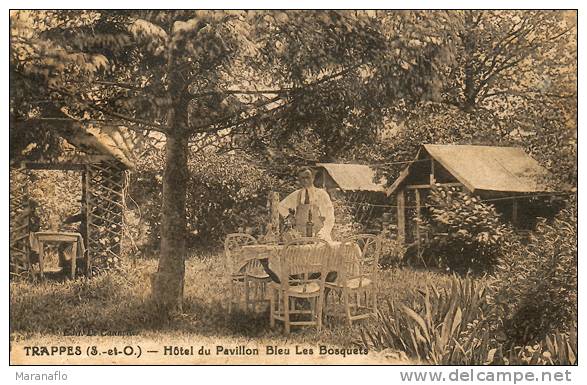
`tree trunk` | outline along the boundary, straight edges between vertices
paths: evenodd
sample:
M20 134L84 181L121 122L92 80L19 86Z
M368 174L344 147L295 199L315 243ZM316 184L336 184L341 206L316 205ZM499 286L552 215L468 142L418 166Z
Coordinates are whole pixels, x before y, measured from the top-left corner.
M183 295L185 268L186 203L186 195L188 176L187 160L188 142L184 130L178 129L168 133L166 141L166 157L163 184L160 258L157 273L153 276L152 287L153 301L166 313L181 312Z
M468 61L465 68L465 85L463 109L466 112L471 112L474 110L476 102L475 88L474 84L473 73L472 67L469 61Z
M471 30L473 27L472 12L466 12L465 17L465 23L466 31L463 40L465 52L465 62L464 97L463 110L466 112L471 112L474 110L476 103L477 92L475 84L473 64L473 57L475 49L475 41Z

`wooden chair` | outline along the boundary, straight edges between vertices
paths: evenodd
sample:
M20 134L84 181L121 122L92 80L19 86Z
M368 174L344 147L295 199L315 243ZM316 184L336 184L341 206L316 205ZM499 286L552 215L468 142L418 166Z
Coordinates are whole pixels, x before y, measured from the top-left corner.
M291 326L315 326L319 332L322 326L322 313L327 261L331 254L331 249L328 243L321 239L304 237L289 241L279 253L279 272L281 283L270 283L270 326L275 327L275 320L283 321L286 335L290 333ZM292 315L306 319L292 320Z
M226 270L228 275L229 296L228 301L228 312L231 313L233 304L240 308L241 302L244 302L244 309L248 311L250 306L252 311L256 311L258 304L267 303L266 294L266 283L270 281L270 277L265 272L259 260L255 259L244 260L242 256L241 250L243 246L257 244L257 240L253 236L242 233L237 233L226 236L225 245Z
M330 289L334 294L339 296L339 304L343 305L344 313L348 325L351 326L353 321L367 318L377 313L377 271L381 247L380 238L369 234L362 234L347 238L341 242L338 257L333 261L331 269L337 271L337 279L333 282L326 282L326 287Z

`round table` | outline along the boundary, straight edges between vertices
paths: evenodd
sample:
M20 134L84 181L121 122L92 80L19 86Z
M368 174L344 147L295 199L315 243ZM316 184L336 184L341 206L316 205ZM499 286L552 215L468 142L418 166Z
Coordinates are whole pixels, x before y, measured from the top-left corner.
M280 282L281 270L279 258L279 254L284 248L285 244L255 244L243 246L238 253L238 264L242 269L252 260L259 260L265 271L269 275L273 281ZM332 272L337 272L340 259L347 253L352 253L356 256L359 256L361 252L359 246L355 244L351 245L344 245L340 242L333 241L328 243L332 250L328 255L326 263L327 271ZM292 247L301 253L312 252L315 246L311 245L297 245Z

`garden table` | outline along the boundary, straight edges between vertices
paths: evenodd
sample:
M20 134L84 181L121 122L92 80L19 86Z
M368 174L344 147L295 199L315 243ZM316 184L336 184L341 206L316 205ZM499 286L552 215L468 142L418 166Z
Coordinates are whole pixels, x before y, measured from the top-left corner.
M273 281L277 282L280 280L281 272L279 257L279 253L286 246L283 244L256 244L243 246L240 251L241 254L238 259L243 267L251 260L256 259L260 261L265 270L270 276ZM341 265L337 261L347 253L353 253L357 256L360 256L361 251L358 245L344 245L340 242L333 241L329 243L332 252L327 254L327 259L326 264L328 272L336 272L336 268ZM313 252L314 246L306 245L293 246L293 250L300 253L308 253Z
M30 244L32 250L38 253L39 257L39 269L41 278L44 278L44 244L49 243L68 243L72 245L70 258L71 268L71 279L75 278L76 266L76 260L78 256L83 257L85 253L83 239L81 234L73 232L33 232L30 236Z

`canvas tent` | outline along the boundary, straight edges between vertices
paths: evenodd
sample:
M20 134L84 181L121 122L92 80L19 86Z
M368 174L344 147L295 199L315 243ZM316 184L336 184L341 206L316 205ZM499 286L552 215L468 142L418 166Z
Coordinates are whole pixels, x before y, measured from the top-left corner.
M414 220L420 217L427 193L436 184L461 187L467 191L484 199L494 199L496 208L515 226L524 227L531 219L541 214L540 208L531 202L530 197L543 196L547 198L555 193L547 182L551 177L550 173L520 148L471 145L447 145L423 144L420 149L415 160L406 167L390 187L386 190L386 194L395 198L397 209L397 221L398 237L408 243L420 241L419 229Z
M368 230L371 225L370 222L375 218L381 216L381 209L374 205L383 204L386 198L385 191L385 179L376 175L376 171L368 165L333 163L317 163L314 168L315 170L315 186L326 189L333 199L338 199L343 198L345 203L348 205L356 221L365 225Z
M317 186L324 188L328 190L333 189L338 189L342 191L362 191L378 193L383 193L385 190L385 182L383 178L376 178L376 171L367 165L353 164L321 163L317 163L315 167L317 171L316 178L316 182Z

